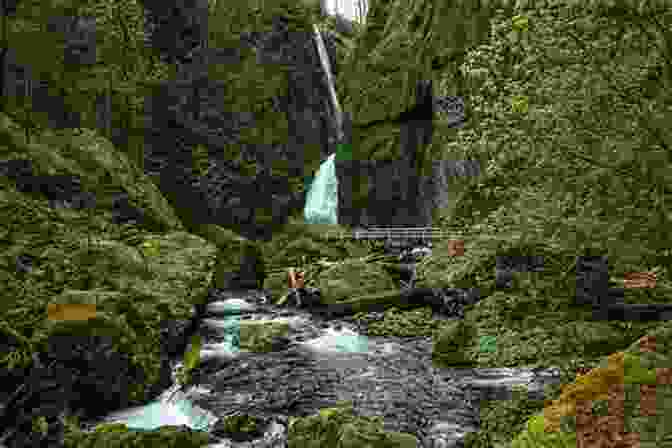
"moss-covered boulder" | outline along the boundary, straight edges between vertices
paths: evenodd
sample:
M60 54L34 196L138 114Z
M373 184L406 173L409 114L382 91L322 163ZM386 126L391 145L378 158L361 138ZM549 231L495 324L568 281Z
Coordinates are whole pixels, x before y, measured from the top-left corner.
M250 441L262 437L268 426L268 422L264 419L248 415L231 415L223 418L217 421L212 430L213 434L234 440L240 442Z
M178 230L165 233L151 233L142 228L116 225L105 217L104 211L99 215L91 215L89 210L53 208L45 198L9 188L0 190L0 219L3 223L3 237L0 246L0 275L5 286L0 312L3 334L14 335L11 349L3 352L0 365L4 381L0 387L3 392L22 391L16 402L22 404L20 409L8 409L9 414L16 416L14 437L23 438L32 414L45 416L49 429L47 437L62 426L57 413L68 408L90 416L145 402L170 384L170 367L164 348L168 346L179 347L180 343L163 341L163 323L167 321L188 320L194 318L194 306L205 301L217 248L202 238ZM58 312L55 320L50 319L49 310L69 305L90 305L94 311L86 316ZM17 256L30 256L31 270L16 271ZM29 377L37 378L38 387L21 387L22 381ZM97 400L82 399L96 394Z
M440 364L447 365L459 365L472 364L473 362L470 348L475 343L476 332L473 326L463 320L456 320L446 324L434 334L433 341L433 349L432 356L434 361Z
M447 322L441 320L433 319L433 311L431 307L423 307L409 310L392 307L384 312L382 321L374 315L366 313L359 313L355 315L355 319L366 325L368 335L375 336L410 337L419 336L431 336L438 330L444 326Z
M335 264L318 275L314 286L320 289L323 303L333 303L340 302L381 291L391 290L397 288L393 280L385 269L377 264L358 259L351 259Z
M211 441L209 436L206 432L193 431L183 426L166 426L154 431L132 431L122 424L105 424L97 426L93 432L75 432L68 435L65 440L65 448L92 448L102 446L117 448L145 447L190 448L199 448L205 446Z
M300 418L290 419L288 435L288 448L353 448L366 446L373 448L415 448L418 443L416 437L410 434L384 431L381 419L368 417L354 416L351 406L345 402L335 408L322 408L318 414Z
M287 337L289 329L289 323L281 321L271 321L267 322L261 321L242 321L240 324L240 349L252 352L268 352L272 351L278 338Z
M307 224L300 218L290 218L288 223L283 227L282 232L275 234L271 240L263 244L262 251L270 270L281 269L289 267L295 267L300 264L322 259L333 261L349 258L366 256L368 251L365 246L353 242L339 236L347 236L350 231L345 226L324 224Z

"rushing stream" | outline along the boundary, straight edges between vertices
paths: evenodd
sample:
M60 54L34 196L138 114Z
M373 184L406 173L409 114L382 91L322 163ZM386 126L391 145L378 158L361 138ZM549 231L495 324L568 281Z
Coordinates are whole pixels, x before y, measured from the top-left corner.
M219 417L236 413L247 413L268 418L270 422L263 439L253 442L239 442L223 439L212 447L217 447L286 446L286 424L288 416L309 415L340 400L349 400L360 415L382 415L386 429L417 434L424 448L456 446L461 437L478 428L478 390L486 392L492 397L506 398L505 392L513 384L527 385L529 390L540 392L546 383L557 380L556 374L525 369L441 369L431 366L431 338L405 338L365 336L349 320L323 321L303 310L285 309L268 304L264 296L258 292L238 293L216 291L199 331L204 341L201 352L201 365L193 375L192 384L183 392L173 387L147 405L116 412L106 417L105 421L126 423L131 429L150 430L165 425L186 425L194 429L209 430ZM238 350L237 338L242 320L287 322L289 329L288 337L279 339L272 352L255 353Z

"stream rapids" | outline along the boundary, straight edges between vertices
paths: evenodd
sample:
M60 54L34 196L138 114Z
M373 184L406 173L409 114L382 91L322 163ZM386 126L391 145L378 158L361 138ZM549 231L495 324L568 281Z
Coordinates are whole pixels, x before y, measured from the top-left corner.
M356 415L382 416L385 430L411 433L417 436L420 448L442 448L459 447L465 434L478 430L479 401L485 397L507 399L507 392L513 384L527 385L529 392L543 397L543 385L559 381L557 372L519 368L507 369L438 368L433 366L431 357L432 345L431 337L407 338L369 335L350 318L325 320L302 309L282 308L271 304L261 291L238 292L213 290L206 314L198 330L203 340L200 366L193 372L190 384L180 389L177 383L148 405L118 411L107 416L103 421L125 423L130 429L151 430L164 425L183 425L212 432L217 419L230 415L245 414L263 418L268 422L264 435L257 440L240 442L221 437L211 448L286 447L287 422L289 417L306 416L344 400L351 402ZM236 340L240 321L286 321L289 329L287 337L278 337L269 353L239 351Z

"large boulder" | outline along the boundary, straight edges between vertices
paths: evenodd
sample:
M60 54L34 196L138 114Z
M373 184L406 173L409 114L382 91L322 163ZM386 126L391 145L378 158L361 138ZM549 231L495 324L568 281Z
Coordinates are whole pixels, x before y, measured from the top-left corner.
M373 448L414 448L418 446L418 440L414 435L406 433L384 431L381 419L354 415L352 409L348 403L342 403L342 405L332 408L322 408L318 414L290 420L288 435L288 448L314 448L323 447L328 448L366 446Z
M463 320L454 320L441 328L434 336L432 357L437 363L448 365L461 365L473 363L473 357L470 349L474 342L476 334L475 329L469 324Z
M269 352L278 348L281 343L285 340L288 334L289 326L288 322L274 322L276 321L266 322L242 321L239 328L240 348L242 350L253 352Z
M378 292L396 289L394 281L385 269L378 264L359 259L346 260L331 267L320 273L315 280L315 287L320 290L323 303L325 304L341 302L361 296Z

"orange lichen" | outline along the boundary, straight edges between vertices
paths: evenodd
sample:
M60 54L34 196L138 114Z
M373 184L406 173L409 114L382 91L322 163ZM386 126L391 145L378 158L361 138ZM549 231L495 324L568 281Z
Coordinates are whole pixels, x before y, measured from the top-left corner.
M79 321L91 319L97 316L96 306L91 304L49 304L47 308L47 315L49 320L54 321Z
M595 386L590 388L572 385L564 390L560 398L544 411L545 431L558 431L560 416L576 415L576 436L577 448L640 448L640 433L625 433L625 389L623 380L615 382L607 381L608 416L595 417L592 413L592 399L601 399L599 395L591 399L579 398L593 395L603 387L604 381L598 381L593 375L606 374L608 378L617 378L619 373L623 374L624 353L620 352L609 357L609 365L606 369L600 368L578 376L577 383ZM640 416L656 416L656 385L640 385ZM672 368L656 368L658 384L672 384ZM646 336L640 339L640 349L642 353L655 351L655 336ZM575 401L569 401L573 396Z
M624 380L624 352L618 352L609 356L607 367L602 367L594 369L583 375L578 375L575 382L564 387L559 398L544 410L544 418L546 431L558 431L560 428L560 421L563 416L575 415L576 403L580 401L589 401L606 398L611 384L622 384Z

